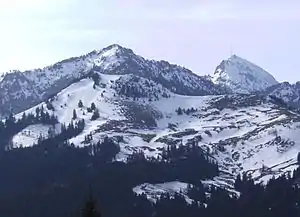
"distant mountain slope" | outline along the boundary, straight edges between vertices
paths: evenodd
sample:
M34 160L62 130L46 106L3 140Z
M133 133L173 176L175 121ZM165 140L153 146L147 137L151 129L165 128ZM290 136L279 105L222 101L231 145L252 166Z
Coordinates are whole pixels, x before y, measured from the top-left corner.
M4 75L0 80L0 115L6 115L12 111L16 113L28 108L57 93L79 79L89 76L91 72L96 71L106 74L114 74L118 75L131 74L150 79L160 84L174 93L186 95L204 95L221 94L222 90L208 79L204 76L202 77L195 74L189 70L179 66L171 64L165 61L161 61L147 60L140 56L134 54L132 50L116 45L112 45L99 51L94 51L89 54L64 60L53 65L41 69L37 69L23 72L17 71Z
M223 86L228 87L232 90L237 93L249 93L263 90L270 86L278 84L278 83L274 77L266 71L258 66L246 60L235 55L233 55L227 60L223 60L219 66L216 69L212 79L215 84L218 84Z
M269 87L264 92L264 94L275 97L291 106L296 108L300 108L300 82L298 82L295 84L291 84L287 82L285 82Z

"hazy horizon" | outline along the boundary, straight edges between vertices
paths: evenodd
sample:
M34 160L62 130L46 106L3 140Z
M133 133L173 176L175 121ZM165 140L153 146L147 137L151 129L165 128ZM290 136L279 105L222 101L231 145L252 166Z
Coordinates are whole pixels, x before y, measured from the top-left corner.
M16 69L23 70L43 67L68 58L81 55L96 49L101 49L111 44L118 44L131 49L136 53L146 58L160 60L162 59L185 67L200 75L211 74L219 63L230 56L232 52L267 70L279 81L289 81L293 83L300 80L298 65L298 58L300 31L298 27L300 19L300 2L293 0L277 2L267 0L262 3L256 0L250 2L231 0L225 2L220 0L204 1L189 0L184 2L177 0L173 1L169 0L162 2L157 0L149 1L143 1L131 0L124 2L114 0L110 1L89 0L85 1L75 0L66 0L62 2L57 0L29 0L25 2L21 0L12 0L8 1L0 1L0 22L3 33L0 37L0 72L5 72Z

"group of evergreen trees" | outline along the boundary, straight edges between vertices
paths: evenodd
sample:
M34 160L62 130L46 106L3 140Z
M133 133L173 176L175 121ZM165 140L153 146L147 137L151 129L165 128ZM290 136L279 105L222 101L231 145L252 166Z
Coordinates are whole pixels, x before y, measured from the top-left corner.
M89 113L93 113L91 119L92 121L97 120L100 116L99 109L97 108L95 103L93 101L90 106L91 107L87 107L87 112ZM82 101L83 100L79 100L78 104L78 108L83 108L84 106L84 105ZM73 111L73 115L72 119L75 120L77 119L77 114L75 108Z
M84 119L83 119L76 121L77 122L72 121L66 126L65 124L61 124L61 133L56 136L63 141L67 140L68 139L72 138L78 135L83 131L85 127L85 123Z
M205 154L201 148L194 143L188 145L184 145L174 146L176 145L169 146L165 149L162 150L162 161L167 163L172 166L165 171L165 174L172 173L173 169L177 170L176 174L180 175L174 178L173 180L178 180L189 183L198 183L199 180L212 178L218 175L219 171L217 163ZM202 171L197 173L195 173L190 171L197 171ZM189 168L193 168L192 170Z
M0 153L0 173L7 175L2 177L0 188L0 199L1 203L0 210L0 215L13 217L26 214L33 217L42 216L46 217L59 216L68 216L76 211L84 199L87 191L85 187L89 182L93 187L94 195L100 205L100 209L103 216L136 216L143 209L135 204L146 205L151 213L154 205L142 196L138 196L133 193L132 188L142 183L148 182L153 183L159 183L177 180L196 182L199 178L210 178L217 174L217 166L204 156L205 155L194 147L184 148L180 147L165 149L163 158L147 158L141 153L136 153L128 157L128 163L112 161L120 150L117 140L106 137L94 145L81 148L76 148L67 140L79 133L83 129L84 121L78 121L62 127L61 133L57 134L50 138L40 140L37 146L13 150ZM215 171L209 172L204 169L211 166L216 167ZM192 165L193 161L201 162L201 166ZM27 198L25 204L22 198ZM22 186L18 181L22 179Z
M92 113L93 113L91 119L92 121L97 120L100 116L100 115L99 111L94 102L92 102L90 107L87 107L87 112ZM81 100L78 103L78 107L81 108L83 107L83 104ZM77 114L75 117L74 115L74 111L73 113L73 118L76 117L77 119Z
M273 178L268 182L266 186L259 184L255 184L254 180L250 177L244 174L242 178L238 176L235 183L236 190L238 190L241 194L240 198L235 198L234 202L241 213L242 211L246 212L245 216L268 216L272 217L287 216L300 216L300 209L299 205L300 199L300 189L298 183L300 176L300 171L298 168L292 175L289 173L283 175L277 178Z
M197 112L197 109L196 109L192 107L187 109L183 109L180 107L179 106L176 110L176 112L179 116L180 115L186 114L187 115Z
M106 136L107 137L104 137L103 141L99 141L95 144L91 146L93 155L94 155L98 157L105 162L108 162L114 159L116 155L120 152L120 147L118 143L112 139Z
M46 217L59 216L99 216L98 209L103 217L125 216L162 217L169 216L180 217L185 216L194 217L198 216L209 217L274 217L285 216L294 217L299 216L300 192L297 183L300 177L300 169L296 170L292 176L285 175L277 179L273 179L265 186L256 183L248 175L238 176L234 188L241 193L240 197L223 189L211 187L206 189L199 180L210 179L218 174L218 166L196 146L192 145L186 147L180 146L171 146L163 150L163 155L158 158L147 158L141 153L135 153L129 157L127 163L112 161L120 149L116 140L106 137L95 145L83 148L76 148L67 142L67 138L79 133L82 128L83 122L77 122L63 128L62 132L54 137L40 141L39 145L30 148L18 149L0 153L0 174L6 174L1 177L0 193L0 215L13 217L23 215L34 217L42 216ZM192 183L188 186L187 195L196 202L189 204L181 194L164 195L154 203L148 200L146 195L137 195L133 193L132 188L142 183L161 183L175 180ZM79 210L88 191L87 187L89 183L93 186L93 194L98 203L88 200L83 211Z
M57 123L58 123L57 117L52 114L50 116L49 112L45 111L43 107L37 107L35 111L35 115L34 113L23 113L22 117L18 119L15 118L13 114L11 114L6 118L4 122L0 120L0 147L2 150L10 145L13 136L28 126L34 124L40 124L53 125Z
M170 94L159 86L156 86L158 85L147 80L141 80L141 78L136 76L129 78L131 79L127 81L121 80L116 82L115 86L118 94L123 96L130 97L134 100L138 100L140 98L148 98L149 102L153 101L157 101L160 97L166 98L170 98Z

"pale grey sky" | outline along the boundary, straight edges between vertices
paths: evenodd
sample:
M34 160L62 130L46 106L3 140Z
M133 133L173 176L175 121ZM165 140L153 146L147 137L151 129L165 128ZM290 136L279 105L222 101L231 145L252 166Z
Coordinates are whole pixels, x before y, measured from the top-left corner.
M147 58L162 59L187 67L199 74L211 74L222 59L227 59L230 55L231 46L234 53L255 63L266 69L280 81L287 80L293 82L300 80L299 54L300 48L300 0L294 0L197 0L73 0L0 0L0 73L13 69L28 69L45 66L66 58L83 54L116 43L131 48L137 53Z

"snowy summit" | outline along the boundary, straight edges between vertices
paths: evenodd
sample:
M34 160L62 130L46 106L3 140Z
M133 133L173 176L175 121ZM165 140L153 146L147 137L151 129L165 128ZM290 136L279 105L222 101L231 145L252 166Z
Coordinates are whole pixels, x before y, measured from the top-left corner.
M265 90L267 88L278 83L274 77L269 73L260 67L236 55L232 55L228 60L223 60L219 66L217 66L212 79L214 83L230 88L233 92L244 93L248 93Z

